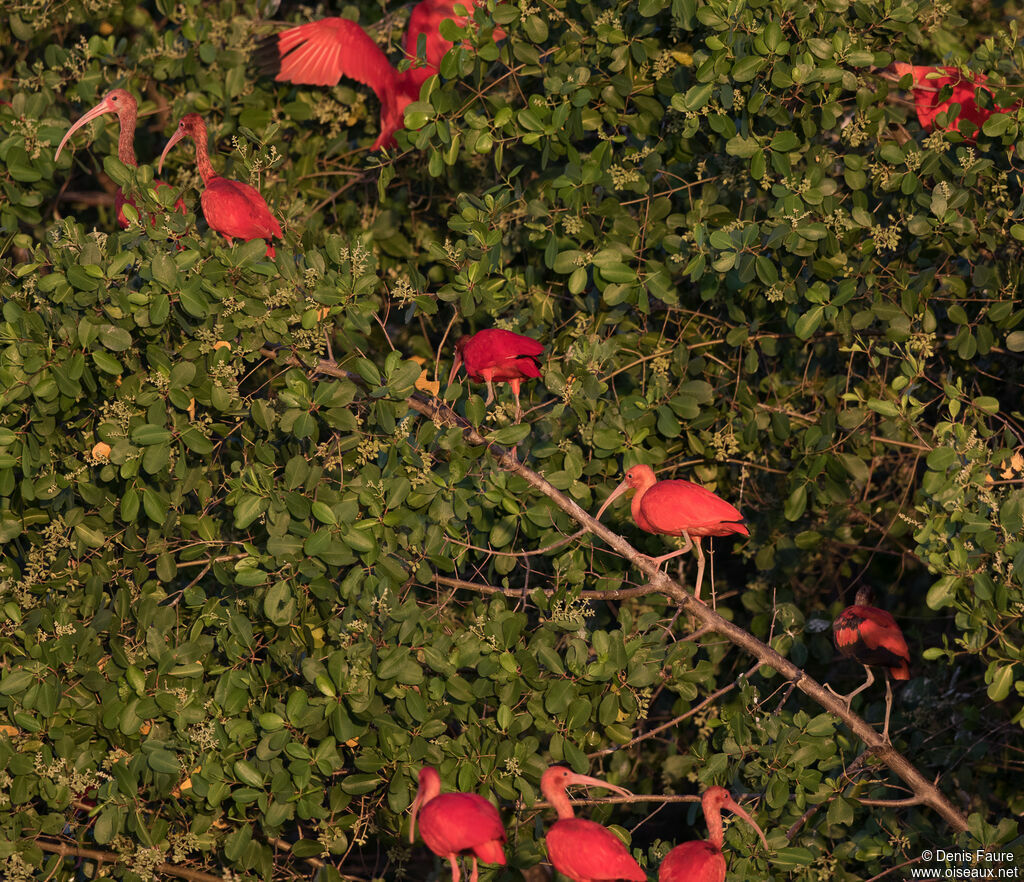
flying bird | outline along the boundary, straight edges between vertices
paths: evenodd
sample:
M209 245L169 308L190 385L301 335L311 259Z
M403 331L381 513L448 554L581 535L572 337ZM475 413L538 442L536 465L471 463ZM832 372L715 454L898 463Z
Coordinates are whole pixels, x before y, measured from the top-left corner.
M595 516L597 521L613 501L631 489L636 491L631 503L631 512L636 525L648 532L682 537L685 541L684 547L665 555L648 559L658 568L665 561L694 549L698 558L698 569L694 592L695 599L699 599L705 565L705 559L700 542L704 536L749 535L743 516L734 506L700 485L681 479L657 481L653 470L649 465L641 464L630 467L621 483L608 497Z
M841 696L829 685L829 690L845 701L849 709L852 698L875 682L871 666L879 666L885 668L886 690L886 710L883 737L887 742L892 702L891 680L910 680L910 651L901 630L889 612L870 605L871 593L867 586L862 586L857 593L854 604L846 608L838 615L833 624L835 646L843 656L859 661L865 668L867 679L862 685L846 696Z
M107 113L115 114L119 120L118 158L124 164L133 168L137 167L134 138L138 114L138 107L136 99L124 89L116 89L109 92L94 106L73 123L59 143L54 159L59 157L65 145L75 132L93 120ZM137 209L133 200L126 198L119 189L115 197L118 224L123 228L129 228L130 222L123 210L124 205L128 204ZM174 207L184 215L185 209L183 201L179 199ZM156 188L170 186L163 182L157 181L153 183ZM155 218L150 222L155 224Z
M462 855L472 855L470 882L478 881L478 860L503 866L507 863L503 848L506 837L497 809L484 797L470 793L440 793L441 785L439 773L432 767L424 766L419 773L417 793L412 805L412 817L410 829L410 843L414 842L418 815L420 834L425 844L437 855L450 861L452 873L452 882L459 882L458 858Z
M464 336L456 342L456 352L448 380L448 386L452 383L460 367L464 364L471 380L487 382L488 394L485 404L490 404L494 397L493 382L509 382L516 404L516 422L521 418L520 390L522 379L540 378L539 362L538 358L544 349L544 345L527 336L500 329L485 329L471 336Z
M726 863L722 851L724 840L724 831L721 812L725 807L742 818L755 829L767 849L768 843L762 830L745 810L738 805L724 787L714 786L704 792L701 802L709 832L709 839L685 842L672 849L661 862L658 873L659 882L724 882L726 875Z
M206 124L198 113L190 113L182 118L175 132L165 146L159 160L158 171L162 169L163 160L172 147L185 137L191 137L195 143L196 163L204 185L201 200L203 214L210 228L224 235L230 246L232 238L240 238L244 240L281 238L284 234L261 194L253 187L246 183L225 178L216 174L210 161L207 144ZM267 242L267 257L275 257L274 246Z
M994 98L992 89L986 85L987 76L980 74L968 79L954 66L937 67L895 62L890 67L900 79L910 73L913 81L911 87L918 119L923 129L930 131L934 128L937 115L948 111L953 103L960 104L960 113L945 126L946 130L957 131L960 119L965 119L975 124L979 129L992 114L1013 112L1021 106L1021 100L1006 108L996 105L986 108L978 106L976 93L979 88ZM947 85L953 90L947 100L939 101L940 94Z
M339 17L325 18L283 31L263 40L253 56L260 74L274 77L275 81L306 85L332 86L338 84L342 78L349 78L369 87L380 101L380 133L370 149L375 150L395 144L394 133L403 126L405 107L419 98L421 85L439 70L440 62L453 44L440 34L441 22L448 18L460 27L465 27L470 18L456 11L457 7L470 12L477 0L422 0L412 10L404 39L403 56L413 62L413 66L401 72L391 65L385 54L361 26L351 20ZM425 48L425 65L417 66L418 46L422 35ZM505 33L495 30L494 39L502 39Z
M629 880L633 882L646 882L646 875L618 837L598 823L575 817L566 789L573 785L586 785L605 788L624 796L632 796L629 791L596 778L575 773L563 766L552 766L545 771L541 779L541 791L557 812L558 819L547 832L545 839L549 858L555 869L576 882L604 882L608 880Z

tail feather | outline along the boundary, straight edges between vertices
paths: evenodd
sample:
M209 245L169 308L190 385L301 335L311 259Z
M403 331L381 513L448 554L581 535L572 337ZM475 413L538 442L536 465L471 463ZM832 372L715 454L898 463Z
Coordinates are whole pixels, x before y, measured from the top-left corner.
M274 78L280 73L282 59L279 44L279 34L273 34L262 39L252 53L250 57L258 72L262 76Z
M902 681L910 679L910 672L909 665L905 660L902 663L889 669L891 675L894 680L900 680Z
M502 866L506 866L506 858L502 843L496 840L490 840L479 845L473 846L472 851L479 860L486 863L497 864Z

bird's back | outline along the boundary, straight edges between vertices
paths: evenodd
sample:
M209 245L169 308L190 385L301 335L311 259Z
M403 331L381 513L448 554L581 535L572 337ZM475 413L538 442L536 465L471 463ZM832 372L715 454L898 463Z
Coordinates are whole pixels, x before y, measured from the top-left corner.
M246 183L217 176L211 179L204 189L201 198L203 213L209 226L227 236L242 238L261 238L282 237L282 231L261 194L254 188Z
M644 518L653 528L653 532L675 535L685 532L691 536L723 536L735 533L746 535L750 534L743 523L743 515L732 505L700 485L684 480L676 479L657 482L646 491L641 498L639 508Z
M726 865L722 852L706 840L684 842L672 849L661 862L658 873L659 882L724 882L726 874Z
M471 851L482 861L504 865L506 861L502 845L507 838L497 810L487 799L476 794L460 793L443 793L428 802L422 809L419 820L420 835L427 846L438 855L456 854Z
M847 608L838 616L833 624L835 644L841 653L864 664L888 667L894 679L905 680L910 678L909 667L910 652L905 639L893 616L886 611L872 606L854 605Z
M501 329L487 329L477 333L467 341L461 353L468 373L475 379L480 379L480 371L489 370L494 372L493 379L500 380L541 376L535 359L543 352L544 345L529 337Z
M614 834L598 823L581 818L562 819L554 823L545 837L549 859L556 869L577 882L601 882L605 880L629 880L633 882L646 882L646 875L629 853L623 843Z

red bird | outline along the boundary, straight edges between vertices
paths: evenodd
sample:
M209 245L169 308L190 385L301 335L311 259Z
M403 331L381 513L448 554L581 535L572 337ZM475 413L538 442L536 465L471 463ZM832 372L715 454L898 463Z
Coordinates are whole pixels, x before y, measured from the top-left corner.
M520 401L520 384L523 379L540 377L538 357L543 351L543 344L529 337L501 329L485 329L471 336L464 336L457 341L455 358L447 381L450 386L462 364L465 364L467 373L472 380L486 382L489 394L484 404L488 404L494 399L493 382L507 382L511 385L516 404L516 422L522 417Z
M846 696L840 696L849 706L853 697L870 686L875 681L870 665L883 666L886 672L886 710L883 739L888 740L889 723L892 701L891 679L910 680L909 660L910 653L903 635L891 613L870 605L870 589L865 586L858 590L854 604L843 610L833 623L835 645L842 655L860 662L864 666L867 676L865 683Z
M965 78L956 67L923 66L897 62L890 66L900 78L910 73L913 79L912 89L918 118L922 128L929 131L934 128L936 117L941 113L946 113L954 102L960 105L960 113L946 125L946 130L957 131L959 119L966 119L980 128L993 113L1010 112L1021 106L1020 101L1009 107L982 108L978 106L975 95L977 89L981 88L991 96L993 91L984 85L988 79L983 74L971 79ZM952 86L952 94L944 101L939 102L939 94L945 86Z
M412 10L405 35L403 55L415 63L420 34L424 36L426 65L400 72L392 66L383 52L360 25L348 19L333 17L311 22L270 37L261 44L254 57L261 74L272 75L276 81L307 85L331 86L346 77L372 88L381 104L380 134L372 146L373 151L394 144L394 132L403 127L405 107L419 98L421 85L438 71L441 60L453 44L440 35L441 22L449 18L460 27L466 26L469 17L455 12L456 5L470 10L476 0L422 0ZM505 33L495 30L495 39L501 39Z
M124 164L134 168L138 166L134 146L134 137L137 121L137 100L124 89L116 89L107 93L100 102L80 117L68 130L59 145L54 158L59 158L62 149L75 132L91 121L106 113L113 113L117 115L120 127L118 146L118 158ZM136 207L134 202L119 191L115 197L118 223L123 228L130 227L130 222L122 208L126 203ZM186 211L183 201L179 199L175 206L183 215ZM163 182L158 181L153 185L157 188L170 186Z
M544 796L556 810L559 818L551 827L545 837L548 856L555 869L576 882L602 882L606 880L629 880L633 882L646 882L646 875L618 837L596 822L575 817L565 788L574 784L601 787L626 796L632 795L629 791L589 776L579 775L562 766L551 766L542 776L541 789Z
M470 793L440 793L441 785L439 773L433 767L424 767L420 770L418 791L412 806L412 818L410 830L410 843L414 842L417 817L419 812L420 830L423 841L435 854L450 861L453 882L459 882L458 857L464 854L472 854L472 870L469 882L478 882L478 860L503 866L507 863L503 848L506 837L497 809L483 797Z
M233 237L245 240L279 238L283 237L282 230L260 193L249 184L225 178L216 174L209 159L206 124L198 113L190 113L181 119L177 129L166 145L159 159L158 170L162 170L162 162L172 147L185 137L191 137L195 144L197 166L205 187L201 197L203 214L210 228L224 235L230 245ZM267 243L267 256L275 257L274 245Z
M695 548L698 559L698 569L694 592L695 598L699 599L705 564L705 559L700 543L702 537L734 534L749 535L742 514L733 506L700 485L681 479L657 481L651 466L640 464L629 469L620 485L610 494L594 518L598 520L613 501L630 489L637 490L630 506L633 519L640 528L648 532L684 537L684 548L649 560L657 568L665 561Z
M724 832L720 810L726 807L755 828L767 850L768 844L763 832L750 815L737 804L724 787L716 786L710 788L703 794L702 805L709 832L709 839L682 843L671 850L665 857L660 865L658 875L659 882L724 882L726 875L726 863L722 851Z

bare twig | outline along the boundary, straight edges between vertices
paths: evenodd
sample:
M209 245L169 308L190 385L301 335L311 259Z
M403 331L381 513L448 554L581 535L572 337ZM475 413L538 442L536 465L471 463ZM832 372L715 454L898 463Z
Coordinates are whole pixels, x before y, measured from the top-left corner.
M716 691L690 710L655 728L615 748L607 748L587 755L594 758L610 754L620 750L625 749L654 736L667 729L675 727L688 718L736 687L739 681L738 677L737 680ZM741 676L748 679L762 664L760 661Z
M34 838L34 844L44 851L67 857L74 857L83 858L101 863L115 864L121 859L117 853L73 846L41 837ZM224 882L223 877L165 862L155 866L154 871L161 874L187 880L191 882Z

